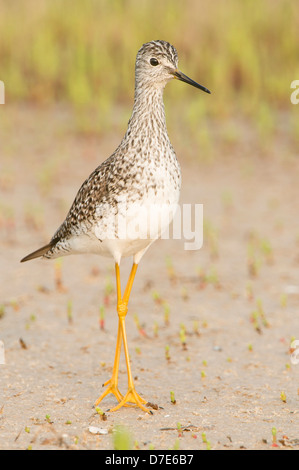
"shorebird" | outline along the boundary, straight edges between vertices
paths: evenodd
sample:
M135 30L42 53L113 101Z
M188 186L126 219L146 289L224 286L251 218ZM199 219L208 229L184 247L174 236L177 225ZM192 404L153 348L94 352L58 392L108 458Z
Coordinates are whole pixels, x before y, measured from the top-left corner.
M39 257L50 259L71 254L93 253L112 257L115 263L118 327L114 365L111 379L104 383L105 390L95 403L95 407L111 392L119 402L111 411L117 410L124 406L136 406L149 413L148 402L137 393L132 376L125 325L129 299L138 265L142 257L151 244L160 237L171 221L179 199L181 183L181 170L167 132L163 99L163 91L166 84L174 78L210 93L208 89L189 78L178 69L178 57L176 49L166 41L156 40L144 44L137 53L135 68L135 91L133 111L128 123L128 128L120 144L111 156L96 168L82 185L65 219L48 244L30 254L21 260L23 262ZM120 354L123 343L128 379L128 390L124 396L119 390L118 377ZM133 256L133 264L126 287L122 296L120 277L120 264L122 257Z

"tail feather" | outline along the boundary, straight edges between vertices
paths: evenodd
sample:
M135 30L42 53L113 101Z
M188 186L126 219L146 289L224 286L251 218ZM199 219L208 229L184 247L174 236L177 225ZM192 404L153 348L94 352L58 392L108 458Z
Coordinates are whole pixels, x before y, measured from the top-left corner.
M46 245L33 252L21 259L21 262L29 261L29 260L37 258L44 255L45 254L57 243L58 239L53 239Z

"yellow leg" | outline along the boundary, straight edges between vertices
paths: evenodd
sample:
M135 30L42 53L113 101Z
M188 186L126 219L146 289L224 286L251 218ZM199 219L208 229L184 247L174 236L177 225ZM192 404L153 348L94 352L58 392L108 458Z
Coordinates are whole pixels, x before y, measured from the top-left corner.
M147 403L147 401L140 397L135 388L131 370L128 348L125 324L125 319L128 309L128 303L138 264L133 264L132 268L126 288L124 294L123 298L119 301L118 300L117 309L123 342L128 376L128 390L126 394L122 399L117 406L111 409L111 411L115 411L128 404L132 403L136 405L146 412L151 413L151 411L143 405ZM117 275L118 292L120 292L120 282L119 275ZM116 270L119 270L118 264Z
M116 348L114 363L112 375L111 379L110 379L103 384L103 386L108 386L101 396L99 397L94 406L96 406L110 393L114 394L118 401L122 400L123 396L118 389L118 375L120 355L121 349L122 335L122 331L120 322L119 320ZM118 264L115 264L116 277L117 295L117 303L121 302L121 296L120 277L119 268Z
M111 379L110 379L103 384L103 386L108 386L107 388L97 400L93 406L98 406L99 403L110 393L114 394L118 401L122 400L123 396L118 389L118 377L119 363L121 348L122 334L120 322L119 321L118 330L116 348L115 357L112 375Z
M111 411L117 410L123 406L128 406L132 403L140 407L144 411L151 413L143 404L148 403L136 392L131 371L127 340L125 326L125 318L128 308L128 303L136 272L137 270L137 264L133 264L133 265L123 297L121 295L121 290L119 266L116 262L115 266L116 274L117 298L117 309L119 320L117 340L115 357L112 375L111 379L107 381L104 385L109 385L105 391L96 402L95 407L111 392L115 395L119 402L117 406L111 409ZM128 376L128 390L124 398L118 389L118 373L122 339L123 340Z

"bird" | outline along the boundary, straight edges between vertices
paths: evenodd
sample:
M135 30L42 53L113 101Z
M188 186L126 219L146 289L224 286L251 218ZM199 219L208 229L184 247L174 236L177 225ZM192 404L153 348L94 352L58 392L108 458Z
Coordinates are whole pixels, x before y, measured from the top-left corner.
M181 169L167 131L163 95L166 84L174 79L184 82L207 93L211 93L207 88L194 81L178 69L178 54L176 48L165 40L155 40L143 44L137 53L135 65L135 88L133 109L122 141L110 157L100 164L82 184L64 221L56 231L48 244L24 257L21 262L40 257L47 259L52 259L72 254L81 254L90 253L112 257L114 261L116 282L118 328L113 369L111 378L103 384L104 391L94 404L96 406L109 394L113 394L119 403L109 411L116 411L125 406L131 406L139 408L145 412L152 413L149 409L150 403L136 391L131 368L125 321L128 310L128 304L139 262L152 243L159 238L172 221L179 199L181 187ZM118 380L120 357L122 345L124 350L128 382L128 391L124 395L119 391ZM120 278L120 264L122 258L133 256L133 261L131 270L123 295Z

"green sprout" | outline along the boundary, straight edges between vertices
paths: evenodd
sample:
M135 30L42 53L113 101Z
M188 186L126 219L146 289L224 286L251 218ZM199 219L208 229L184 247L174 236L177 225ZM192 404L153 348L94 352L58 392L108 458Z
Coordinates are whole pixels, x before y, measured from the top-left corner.
M116 425L113 430L113 446L114 450L132 450L133 444L132 436L128 428L122 425Z
M176 401L174 391L170 391L170 399L172 404L176 404Z

